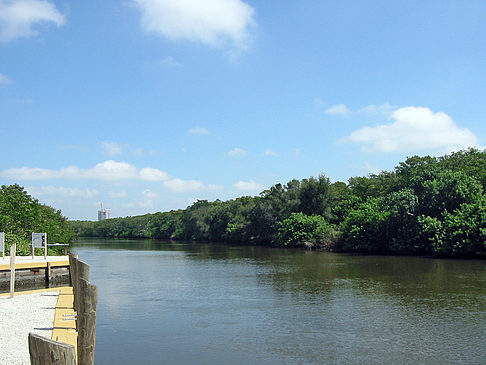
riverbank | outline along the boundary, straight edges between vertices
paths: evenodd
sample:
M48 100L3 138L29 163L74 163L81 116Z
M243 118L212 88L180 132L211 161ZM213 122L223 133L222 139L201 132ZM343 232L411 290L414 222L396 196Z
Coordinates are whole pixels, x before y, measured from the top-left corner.
M0 351L0 364L19 365L30 364L30 359L28 345L28 337L29 331L50 339L52 335L53 325L57 300L59 295L59 289L43 289L31 291L15 293L14 298L9 298L9 294L0 294L0 340L2 344L2 351Z

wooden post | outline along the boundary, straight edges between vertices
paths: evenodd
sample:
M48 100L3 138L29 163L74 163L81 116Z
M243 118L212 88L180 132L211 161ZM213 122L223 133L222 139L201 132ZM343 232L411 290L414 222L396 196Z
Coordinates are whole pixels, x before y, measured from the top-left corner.
M63 343L48 339L33 333L29 333L28 340L29 345L30 361L31 365L76 365L76 358L75 349L73 345Z
M16 243L14 243L10 248L10 298L14 298L15 282L15 269L16 249Z
M97 299L97 287L86 280L80 277L79 282L79 292L80 296L78 302L79 308L77 312L78 326L77 348L79 365L94 365L94 356L96 337L96 321Z
M52 272L51 271L51 263L49 262L47 262L47 266L45 270L45 274L46 284L48 285L50 282Z
M74 300L77 306L76 308L80 308L80 300L83 294L80 284L80 280L82 279L89 283L90 275L90 266L83 262L78 259L75 260L76 264L76 292L74 292L74 286L73 288L74 296ZM76 323L76 327L79 332L79 317Z
M70 269L70 274L71 284L73 288L74 302L74 309L76 310L78 309L77 302L77 290L78 286L77 277L77 257L75 254L71 253L69 256L69 260L70 266L69 271Z

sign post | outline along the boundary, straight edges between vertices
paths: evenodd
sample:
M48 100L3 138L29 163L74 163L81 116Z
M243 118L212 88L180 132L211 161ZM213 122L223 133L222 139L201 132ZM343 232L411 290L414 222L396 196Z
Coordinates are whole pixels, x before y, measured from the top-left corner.
M10 298L14 298L15 278L15 268L16 248L16 243L14 243L10 248Z
M31 243L32 251L32 257L34 260L34 249L37 248L44 248L44 259L48 258L47 257L47 233L37 233L33 232L32 235L32 245Z

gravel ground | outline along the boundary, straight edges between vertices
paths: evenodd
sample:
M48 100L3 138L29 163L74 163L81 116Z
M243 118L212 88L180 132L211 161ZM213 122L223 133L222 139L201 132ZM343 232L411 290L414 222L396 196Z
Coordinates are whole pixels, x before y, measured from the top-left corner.
M31 332L41 335L50 339L52 334L52 329L54 318L54 313L59 291L51 291L38 293L17 295L11 299L7 297L0 297L0 364L11 365L30 364L30 359L28 347L28 333Z

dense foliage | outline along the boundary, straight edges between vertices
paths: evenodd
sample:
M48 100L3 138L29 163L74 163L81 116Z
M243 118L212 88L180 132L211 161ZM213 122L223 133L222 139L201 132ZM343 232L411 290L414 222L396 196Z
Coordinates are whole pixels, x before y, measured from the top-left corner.
M331 249L352 252L397 254L429 254L453 256L486 256L486 152L474 148L437 158L413 156L402 162L393 170L367 176L350 178L347 184L343 182L332 183L325 175L302 180L293 180L284 185L278 183L255 197L243 197L228 201L198 201L186 209L134 217L118 218L97 222L72 222L74 228L79 236L126 238L149 238L212 241L219 241L247 244L266 244L297 247L302 246L319 246Z
M17 243L17 255L27 255L31 253L30 249L31 235L32 232L47 232L48 243L54 243L56 242L67 243L74 238L74 232L71 227L66 218L62 216L60 211L39 203L37 199L32 198L21 186L15 184L8 186L3 185L0 190L0 231L5 232L5 238L6 254L9 253L9 248L13 243ZM57 254L59 249L48 248L48 254ZM36 254L41 254L42 249L36 249Z

